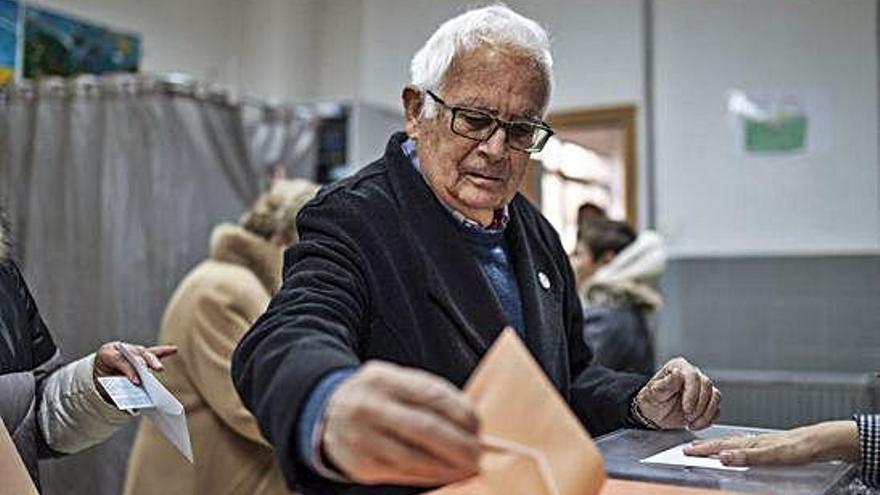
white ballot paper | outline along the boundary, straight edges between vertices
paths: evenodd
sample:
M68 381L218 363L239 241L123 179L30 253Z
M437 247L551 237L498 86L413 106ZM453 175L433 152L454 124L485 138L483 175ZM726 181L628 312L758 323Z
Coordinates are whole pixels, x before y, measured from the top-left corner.
M113 401L116 406L121 410L133 412L142 409L154 407L154 404L152 400L144 389L131 383L127 377L123 376L105 376L97 379Z
M193 462L193 456L184 408L182 404L159 382L143 362L127 350L125 346L119 345L119 349L124 356L135 368L140 378L142 386L133 385L126 377L102 377L98 379L119 409L128 410L138 410L152 421L157 428L181 453L188 461Z
M641 460L640 463L674 465L736 471L745 471L749 469L748 467L741 467L725 466L717 458L688 456L684 454L683 449L688 444L684 443L671 448L654 455Z

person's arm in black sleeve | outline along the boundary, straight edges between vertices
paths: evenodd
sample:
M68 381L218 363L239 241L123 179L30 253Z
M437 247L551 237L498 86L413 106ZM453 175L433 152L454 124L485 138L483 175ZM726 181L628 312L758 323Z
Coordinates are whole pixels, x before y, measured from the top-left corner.
M632 417L631 408L634 397L647 382L649 378L638 374L616 372L593 362L592 352L583 341L583 313L575 289L574 278L570 268L565 272L567 290L564 308L567 315L567 332L569 347L569 358L572 375L571 379L570 402L575 413L586 427L591 435L595 437L623 427L641 427L644 426Z
M254 413L263 434L274 447L282 470L290 486L300 490L307 483L315 487L330 483L314 474L299 457L297 446L297 420L312 389L325 376L334 370L358 366L357 348L360 334L369 322L369 296L364 268L366 264L360 248L359 236L368 235L369 222L360 215L354 201L345 201L342 191L329 196L324 196L304 208L297 219L301 241L285 253L284 284L264 313L240 342L233 356L232 377L244 404Z

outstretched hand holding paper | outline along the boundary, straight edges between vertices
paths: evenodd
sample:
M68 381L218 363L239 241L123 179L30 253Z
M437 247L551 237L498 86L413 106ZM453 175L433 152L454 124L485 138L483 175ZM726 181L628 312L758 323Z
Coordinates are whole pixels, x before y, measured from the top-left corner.
M140 379L142 386L138 387L130 382L127 377L99 377L98 379L116 405L123 410L139 410L152 421L157 428L181 453L188 461L193 462L192 449L188 431L185 413L183 406L153 375L144 363L130 352L124 345L120 345L119 349L125 357L134 367Z

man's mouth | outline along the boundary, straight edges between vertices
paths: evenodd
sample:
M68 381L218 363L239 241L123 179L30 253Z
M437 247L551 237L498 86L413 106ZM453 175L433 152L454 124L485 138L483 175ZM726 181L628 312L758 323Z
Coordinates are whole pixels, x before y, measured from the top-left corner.
M479 172L471 171L466 173L471 177L479 180L495 182L499 182L503 180L503 178L499 176L491 175Z

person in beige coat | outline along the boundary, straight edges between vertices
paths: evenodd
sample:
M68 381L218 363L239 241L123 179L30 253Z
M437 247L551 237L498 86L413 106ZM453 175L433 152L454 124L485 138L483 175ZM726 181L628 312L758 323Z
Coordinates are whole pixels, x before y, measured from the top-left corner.
M230 376L230 357L240 338L266 309L271 296L280 286L283 249L296 242L295 217L300 207L315 194L316 186L306 181L281 180L270 191L260 197L252 209L243 215L239 225L225 224L217 226L212 234L209 258L197 266L186 276L172 296L163 318L159 341L178 345L178 355L164 362L166 371L160 379L185 407L195 461L188 463L150 422L142 421L131 454L124 493L128 495L202 494L221 495L245 494L264 495L289 493L269 445L261 435L255 420L240 402Z

